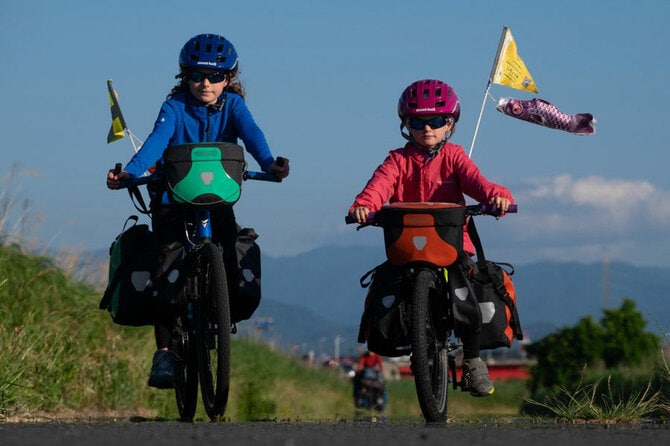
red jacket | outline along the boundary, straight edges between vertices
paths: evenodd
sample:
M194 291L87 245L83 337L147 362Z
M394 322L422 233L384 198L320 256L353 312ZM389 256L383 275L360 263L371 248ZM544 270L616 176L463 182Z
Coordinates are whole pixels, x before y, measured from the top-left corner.
M378 368L379 370L383 370L383 362L382 358L378 355L372 352L368 352L368 353L361 355L357 363L356 370L359 371L369 367L372 368Z
M391 151L382 164L377 168L361 193L357 195L350 209L350 213L355 207L365 206L372 212L379 210L385 203L406 202L447 202L466 205L464 194L481 203L486 203L492 198L498 196L513 200L511 193L507 188L489 181L482 175L478 167L467 155L461 146L447 142L434 157L430 158L426 151L408 142L404 147ZM474 248L464 226L464 251L474 254Z

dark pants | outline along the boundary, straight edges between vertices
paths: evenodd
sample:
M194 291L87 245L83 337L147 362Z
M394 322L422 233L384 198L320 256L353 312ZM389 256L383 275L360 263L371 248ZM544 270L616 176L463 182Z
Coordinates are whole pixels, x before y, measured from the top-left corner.
M239 228L236 221L232 206L221 206L210 211L210 223L212 227L212 241L223 246L223 259L227 275L228 288L230 293L237 291L237 286L230 286L239 282L235 244ZM161 203L156 200L151 204L152 214L152 230L156 235L161 249L177 241L185 245L185 237L186 231L185 222L193 222L193 211L172 207ZM158 349L170 347L171 335L174 324L174 315L165 308L156 308L156 321L154 328L156 343Z

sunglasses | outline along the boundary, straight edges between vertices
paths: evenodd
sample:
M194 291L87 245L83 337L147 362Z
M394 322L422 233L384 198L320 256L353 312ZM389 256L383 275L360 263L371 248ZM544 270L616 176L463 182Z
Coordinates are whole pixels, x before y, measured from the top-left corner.
M201 82L205 79L214 84L222 82L228 77L228 73L224 71L216 71L208 73L197 71L188 71L185 76L189 80L197 83Z
M427 124L431 129L435 129L443 127L449 123L452 119L443 116L439 116L431 119L426 120L419 118L409 118L408 123L410 128L416 130L422 130Z

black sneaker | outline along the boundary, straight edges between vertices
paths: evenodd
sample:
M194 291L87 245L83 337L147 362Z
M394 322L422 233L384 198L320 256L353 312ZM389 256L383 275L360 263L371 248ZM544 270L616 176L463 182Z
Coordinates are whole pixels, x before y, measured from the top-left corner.
M480 397L489 396L493 394L495 390L492 382L489 376L487 366L485 362L481 358L477 357L478 358L468 359L463 361L463 385L464 389L469 390L471 395Z
M157 350L153 357L152 366L148 383L149 386L161 389L167 389L174 388L175 378L175 364L178 356L173 352L168 350Z

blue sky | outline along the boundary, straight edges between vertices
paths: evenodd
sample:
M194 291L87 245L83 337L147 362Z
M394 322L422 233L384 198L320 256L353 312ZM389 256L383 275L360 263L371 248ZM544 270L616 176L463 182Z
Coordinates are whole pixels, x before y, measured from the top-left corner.
M357 246L382 243L381 230L356 231L342 222L348 207L387 152L402 145L396 112L397 98L406 85L419 78L440 78L453 86L461 99L462 116L452 141L469 148L503 25L511 28L521 56L539 88L537 96L494 84L492 97L544 98L566 113L590 112L597 118L596 135L580 137L502 116L488 100L472 156L486 176L511 188L521 211L501 220L481 219L480 228L489 257L518 263L546 260L600 261L606 258L642 265L670 266L670 158L667 141L670 68L668 58L670 3L646 0L640 2L571 0L561 2L491 1L343 1L335 2L250 0L243 2L123 1L116 2L7 0L0 5L0 132L3 136L0 175L4 179L15 162L26 175L19 178L20 196L29 199L31 214L40 217L30 235L52 248L99 249L108 247L134 209L124 191L107 191L103 178L115 162L127 162L133 151L128 138L107 145L110 114L105 80L112 78L129 128L142 139L150 132L162 101L175 82L178 52L185 41L196 33L211 32L227 36L237 48L248 104L276 154L291 159L292 175L282 184L246 182L237 210L239 223L257 228L264 251L274 257L289 256L325 245Z

